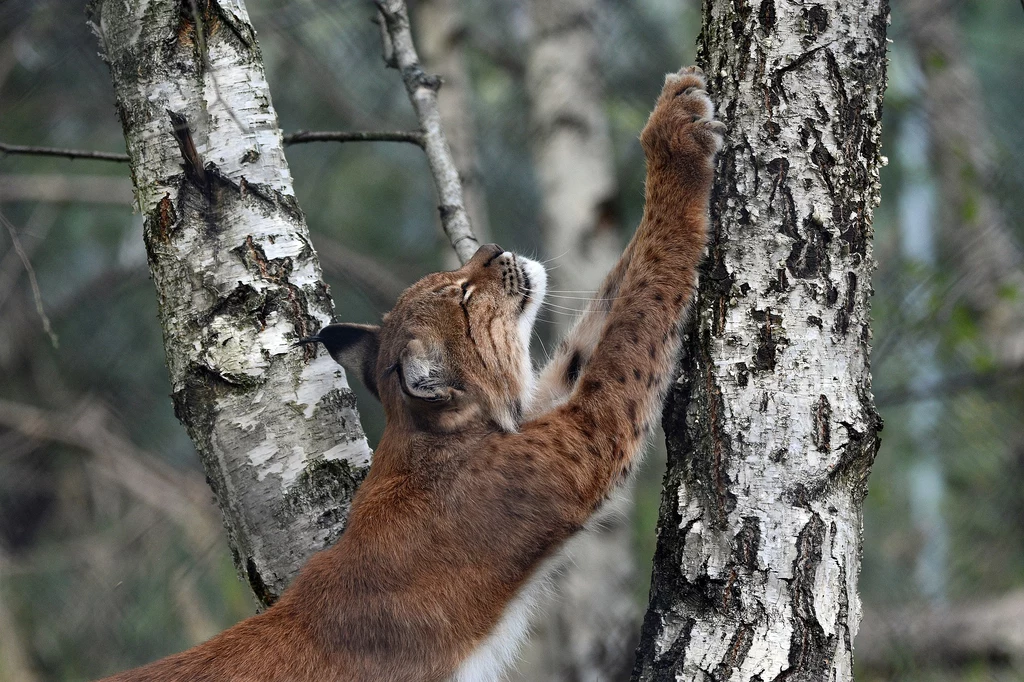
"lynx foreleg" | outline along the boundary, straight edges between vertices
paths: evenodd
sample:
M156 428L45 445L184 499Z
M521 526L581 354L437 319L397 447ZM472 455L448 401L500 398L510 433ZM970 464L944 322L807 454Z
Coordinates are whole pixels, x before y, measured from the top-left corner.
M571 329L562 340L538 377L534 399L526 415L527 419L548 411L566 401L574 389L581 373L591 358L600 338L613 302L618 295L621 283L632 257L633 247L632 242L606 277L594 298L589 301Z

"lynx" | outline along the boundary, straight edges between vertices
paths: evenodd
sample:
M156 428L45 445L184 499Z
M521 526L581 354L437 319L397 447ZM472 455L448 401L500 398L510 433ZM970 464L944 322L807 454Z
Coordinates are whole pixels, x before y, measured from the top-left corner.
M670 75L640 138L648 163L645 216L630 244L578 321L538 377L532 371L528 342L547 287L542 265L492 245L483 246L462 269L428 275L405 291L380 326L333 323L302 343L318 343L378 396L388 421L368 476L354 499L347 528L335 546L313 556L277 603L195 648L109 679L195 682L214 681L474 682L499 679L526 632L529 604L550 560L587 522L636 465L667 388L678 349L680 319L692 295L705 240L714 155L721 145L724 125L714 119L701 70L692 66Z

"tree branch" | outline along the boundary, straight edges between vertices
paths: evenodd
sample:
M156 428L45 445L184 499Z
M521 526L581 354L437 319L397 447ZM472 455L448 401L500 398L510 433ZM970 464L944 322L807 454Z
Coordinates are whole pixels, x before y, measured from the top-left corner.
M459 174L441 124L441 118L437 103L437 92L441 86L441 78L423 72L412 38L407 8L404 0L375 0L379 13L385 63L390 67L398 69L415 112L423 135L424 149L437 190L442 226L461 262L468 262L480 244L474 235L465 206Z
M418 0L413 7L413 20L418 26L417 36L421 55L425 67L442 78L445 90L438 95L438 111L460 179L468 217L476 235L482 241L491 241L486 194L479 162L476 135L476 123L472 104L471 77L465 50L466 41L469 31L458 0Z
M128 154L121 153L86 150L10 144L0 141L0 153L11 155L27 155L61 157L71 159L83 159L124 163L129 162Z
M24 201L62 204L67 203L109 204L132 206L132 189L129 177L118 175L92 175L77 173L13 173L0 175L0 203Z
M290 145L313 142L357 142L376 141L399 142L411 143L423 148L424 146L423 134L418 131L299 131L294 133L286 134L283 139L286 146Z
M284 145L288 146L298 144L317 142L367 142L376 141L412 143L424 148L424 134L418 131L297 131L283 136ZM127 154L122 153L28 145L19 145L0 142L0 153L10 155L45 156L66 158L72 160L79 159L126 163L130 160Z

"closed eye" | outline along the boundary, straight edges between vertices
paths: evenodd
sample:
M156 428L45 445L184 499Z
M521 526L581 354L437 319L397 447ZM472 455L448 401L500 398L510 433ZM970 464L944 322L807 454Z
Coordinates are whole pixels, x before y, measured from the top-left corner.
M463 299L465 295L466 285L450 284L434 290L431 293L435 295L449 297L453 298L457 297Z

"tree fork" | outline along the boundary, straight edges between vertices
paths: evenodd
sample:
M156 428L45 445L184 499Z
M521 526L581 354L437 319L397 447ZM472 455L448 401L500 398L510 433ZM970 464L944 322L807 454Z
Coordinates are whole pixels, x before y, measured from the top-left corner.
M679 380L671 391L664 416L669 458L662 503L650 603L633 672L633 680L852 680L852 646L862 611L856 590L861 548L862 504L881 425L872 401L869 369L872 211L878 200L879 132L885 77L886 0L826 0L809 7L767 0L706 0L698 58L709 74L710 90L731 133L720 156L711 207L713 229L698 292L687 327Z

